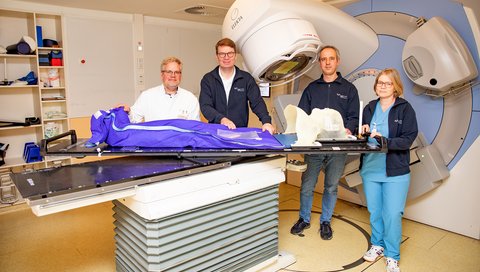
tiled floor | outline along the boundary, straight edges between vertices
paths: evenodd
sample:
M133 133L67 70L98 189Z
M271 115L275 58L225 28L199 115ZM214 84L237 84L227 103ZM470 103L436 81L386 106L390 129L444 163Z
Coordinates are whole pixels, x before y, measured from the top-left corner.
M18 272L27 272L31 271L106 272L115 270L112 207L110 202L37 218L25 205L15 209L0 209L0 271ZM279 249L295 255L296 262L281 271L365 271L369 272L384 271L384 260L382 259L372 264L363 262L360 257L367 248L369 231L368 214L366 208L348 202L338 201L332 226L334 230L334 238L329 241L322 241L318 234L318 223L321 195L315 196L311 228L305 231L305 237L289 235L289 229L298 217L298 188L283 183L280 187L280 202ZM480 241L404 219L404 237L401 249L402 258L401 263L402 271L450 271L480 272Z

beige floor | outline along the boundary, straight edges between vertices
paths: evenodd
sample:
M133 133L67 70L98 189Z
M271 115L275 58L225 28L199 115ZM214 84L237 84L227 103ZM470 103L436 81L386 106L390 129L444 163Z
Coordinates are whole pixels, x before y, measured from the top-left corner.
M37 218L25 205L12 209L0 209L0 271L18 272L41 271L106 272L115 270L112 207L111 202ZM373 264L362 262L361 257L367 246L367 236L369 232L368 213L364 207L338 200L332 225L335 237L329 241L322 241L318 234L318 223L321 195L315 196L312 228L305 231L305 237L289 235L289 229L298 218L298 188L290 185L282 184L280 188L280 199L279 250L291 253L296 256L296 262L281 271L366 271L370 272L384 271L384 259L380 260ZM480 271L480 241L407 220L403 220L404 237L401 249L402 256L401 265L402 271L455 271L476 272Z

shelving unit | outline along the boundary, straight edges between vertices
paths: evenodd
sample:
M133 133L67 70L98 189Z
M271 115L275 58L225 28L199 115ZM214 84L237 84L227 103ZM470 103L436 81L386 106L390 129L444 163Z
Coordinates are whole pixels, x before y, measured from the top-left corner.
M0 54L0 81L14 81L25 76L32 71L38 79L38 83L34 85L28 85L6 84L0 85L0 120L24 123L27 117L39 117L42 123L28 126L0 126L0 143L9 145L4 160L5 164L0 165L0 207L12 204L11 189L12 185L7 179L9 173L35 170L60 165L70 164L72 159L64 157L60 158L56 157L44 158L40 161L26 163L23 155L25 143L30 142L39 144L41 140L69 130L69 125L67 103L68 95L64 68L65 58L63 43L62 17L58 15L0 9L0 46L6 47L19 42L23 36L28 36L35 40L37 46L34 52L28 55L14 54ZM60 63L50 64L40 63L40 58L53 51L62 55ZM57 41L59 44L51 47L39 46L37 29L40 25L42 38ZM53 78L52 71L56 71L57 77Z

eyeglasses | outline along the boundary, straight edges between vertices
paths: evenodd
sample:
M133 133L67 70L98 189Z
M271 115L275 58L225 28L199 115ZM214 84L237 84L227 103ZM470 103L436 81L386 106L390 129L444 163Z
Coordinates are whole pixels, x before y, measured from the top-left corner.
M174 75L175 76L180 75L183 73L180 71L176 71L166 70L162 70L161 72L166 74L170 76Z
M386 82L378 81L377 84L377 86L381 87L382 86L389 87L393 86L393 83L391 82Z
M221 52L216 54L221 58L225 58L227 56L230 58L234 56L235 54L235 52L231 51L233 52L226 52L228 53Z

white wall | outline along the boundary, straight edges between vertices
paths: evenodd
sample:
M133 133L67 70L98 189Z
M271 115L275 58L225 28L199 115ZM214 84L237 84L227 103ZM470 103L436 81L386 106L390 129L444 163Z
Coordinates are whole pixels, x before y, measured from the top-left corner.
M65 48L68 90L68 101L69 117L77 117L88 116L100 109L108 109L120 102L132 104L134 100L132 43L132 33L131 20L115 20L80 17L65 15L66 27Z
M146 88L152 87L161 84L160 71L160 64L163 59L169 56L176 56L182 61L183 67L181 87L193 92L198 97L200 90L200 81L204 74L213 69L217 64L215 57L215 44L221 37L221 26L207 24L177 21L168 19L149 17L145 17L144 24L144 58L145 70L145 84Z

